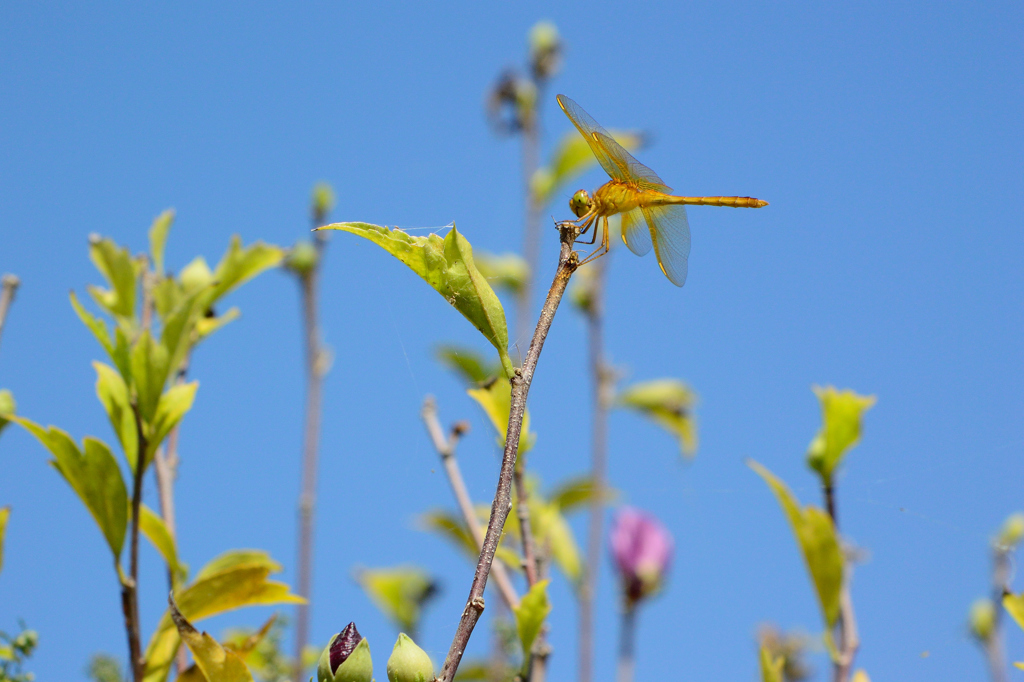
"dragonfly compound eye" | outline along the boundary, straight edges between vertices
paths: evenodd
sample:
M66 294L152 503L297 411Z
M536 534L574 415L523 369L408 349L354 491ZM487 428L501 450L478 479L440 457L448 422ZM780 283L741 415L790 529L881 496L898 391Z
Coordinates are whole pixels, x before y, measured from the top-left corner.
M574 194L570 200L570 208L577 217L581 217L589 211L592 205L592 201L588 192L581 189Z

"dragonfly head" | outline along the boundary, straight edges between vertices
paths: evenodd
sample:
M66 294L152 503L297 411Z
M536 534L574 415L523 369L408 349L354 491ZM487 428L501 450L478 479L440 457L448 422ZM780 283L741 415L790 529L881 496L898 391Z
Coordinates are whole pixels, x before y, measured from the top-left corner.
M579 218L589 212L592 206L592 200L589 194L586 190L580 189L572 197L569 203L571 211Z

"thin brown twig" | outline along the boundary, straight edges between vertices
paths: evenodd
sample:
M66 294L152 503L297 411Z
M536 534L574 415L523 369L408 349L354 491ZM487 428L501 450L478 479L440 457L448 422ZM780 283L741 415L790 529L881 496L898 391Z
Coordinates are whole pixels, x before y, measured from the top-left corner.
M484 544L484 531L478 519L455 456L456 443L468 429L468 425L459 422L452 428L450 437L445 437L437 415L436 402L432 396L427 396L422 407L421 414L432 442L441 459L458 506L465 522L479 550ZM504 565L499 559L495 559L491 567L491 572L498 590L509 609L514 611L519 605L519 597Z
M860 645L858 629L850 591L850 586L852 579L852 563L848 557L844 557L843 583L840 595L840 609L838 625L839 635L838 641L839 645L837 658L833 664L833 682L848 682L852 675L854 660ZM826 507L831 518L837 534L839 530L836 511L835 490L834 486L830 483L825 486Z
M20 280L16 275L7 273L2 278L2 290L0 290L0 336L4 328L4 324L10 308L15 296L16 291L20 284Z
M310 626L315 509L323 381L328 369L327 354L321 342L317 305L320 268L327 241L325 232L315 232L316 261L311 269L300 277L303 310L307 388L305 423L303 439L303 464L302 485L299 500L299 543L297 592L306 601L297 605L296 613L295 664L295 682L302 682L303 672L302 656L309 637ZM315 210L313 220L315 228L323 223L324 216Z
M993 550L992 599L994 610L994 617L991 633L982 643L990 673L993 682L1007 682L1007 669L1001 628L1003 611L1002 604L1004 596L1010 593L1009 585L1011 569L1009 551L1007 547L997 544Z
M558 267L544 304L522 368L517 369L512 379L509 422L506 432L506 442L497 485L485 537L467 601L450 648L438 679L442 682L452 682L473 631L485 607L483 594L500 536L511 507L511 485L528 393L544 342L571 276L578 266L578 255L573 252L572 247L580 229L570 223L559 223L561 245Z
M145 661L142 654L139 611L138 604L138 568L139 518L142 498L145 463L145 454L148 447L148 442L143 427L142 418L136 403L132 405L136 423L138 446L133 475L131 510L129 575L122 582L122 602L129 647L129 661L134 682L142 682L145 672Z
M586 563L578 595L579 607L578 642L578 682L591 682L593 678L594 617L593 605L596 593L601 557L607 477L607 419L612 390L612 375L605 362L603 340L604 302L604 287L608 258L601 258L590 266L594 269L586 314L588 333L588 345L592 392L592 430L591 477L594 493L590 503Z

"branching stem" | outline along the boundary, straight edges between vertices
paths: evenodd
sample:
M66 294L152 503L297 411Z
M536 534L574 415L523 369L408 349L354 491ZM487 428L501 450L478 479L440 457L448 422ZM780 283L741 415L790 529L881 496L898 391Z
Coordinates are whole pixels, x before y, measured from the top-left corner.
M578 228L570 223L559 223L561 245L558 267L544 304L522 368L518 369L512 379L509 422L506 432L506 442L497 485L488 524L467 602L439 677L440 682L452 682L473 631L484 609L483 594L500 536L511 507L511 485L528 393L544 342L572 274L578 266L578 257L571 248L578 234Z
M838 656L833 665L833 682L848 682L851 678L855 657L860 645L858 629L850 591L850 586L852 579L852 562L844 556L843 584L840 596L840 611L838 625ZM831 518L837 535L839 531L836 511L835 492L834 486L830 482L825 488L826 507Z
M453 426L449 438L445 437L438 419L436 403L431 395L424 400L421 414L432 442L441 459L458 506L465 522L479 550L484 544L484 531L478 519L455 456L455 450L459 439L468 429L468 425L461 422ZM498 590L510 611L518 607L519 597L503 563L497 559L492 563L491 570Z

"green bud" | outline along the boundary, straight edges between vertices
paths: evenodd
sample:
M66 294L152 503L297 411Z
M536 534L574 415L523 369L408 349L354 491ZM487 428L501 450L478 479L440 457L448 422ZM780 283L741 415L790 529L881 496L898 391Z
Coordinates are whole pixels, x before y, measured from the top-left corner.
M431 682L434 678L433 665L428 655L410 638L405 633L400 633L387 664L387 675L390 682Z
M561 40L557 27L549 21L541 21L533 26L529 35L530 56L531 68L535 77L541 80L545 80L556 74L560 66L561 56Z
M13 415L16 411L16 403L12 393L6 389L0 389L0 432L10 422L3 415Z
M316 249L313 244L305 240L296 243L289 251L285 261L285 266L293 272L301 276L308 275L316 267L318 260L318 254Z
M312 193L311 202L311 208L313 219L318 226L324 222L328 213L332 210L335 204L335 195L331 186L325 182L320 182L315 185Z
M1015 548L1021 541L1024 536L1024 513L1018 512L1009 516L1005 521L1000 530L996 540L998 547L1009 550Z
M987 641L992 634L995 626L996 612L996 608L992 601L986 598L982 598L975 601L971 606L969 614L969 628L971 633L978 641L983 642Z
M359 635L354 623L350 623L344 630L333 637L321 655L318 663L317 674L317 682L372 682L372 662L368 642Z

